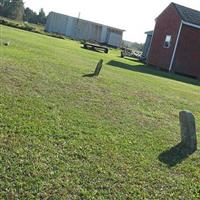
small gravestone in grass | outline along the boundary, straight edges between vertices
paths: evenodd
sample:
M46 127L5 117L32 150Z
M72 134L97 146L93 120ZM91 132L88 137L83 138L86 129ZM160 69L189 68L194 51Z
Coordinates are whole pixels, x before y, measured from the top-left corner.
M83 75L83 77L91 77L98 76L100 74L102 67L103 63L103 59L99 60L99 61L96 66L94 73L88 74Z
M94 72L94 76L98 76L102 68L103 63L103 59L101 59L98 63Z
M197 143L196 128L194 115L189 111L181 111L179 114L180 125L181 129L181 143L192 152L196 151L197 149Z
M179 117L181 133L181 142L174 146L168 150L161 153L158 158L159 158L160 161L165 163L168 164L169 167L172 167L176 165L181 163L184 160L190 155L194 153L197 149L197 138L196 131L195 118L193 114L189 111L183 111L179 112Z

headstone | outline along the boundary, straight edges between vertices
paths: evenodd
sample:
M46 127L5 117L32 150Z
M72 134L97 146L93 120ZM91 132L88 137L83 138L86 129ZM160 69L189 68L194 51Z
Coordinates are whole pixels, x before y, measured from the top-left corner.
M97 76L98 76L101 70L103 62L103 59L101 59L98 63L95 70L94 75Z
M197 140L196 131L195 118L193 114L189 111L182 111L179 113L179 117L181 129L181 141L184 146L192 151L192 152L197 150Z

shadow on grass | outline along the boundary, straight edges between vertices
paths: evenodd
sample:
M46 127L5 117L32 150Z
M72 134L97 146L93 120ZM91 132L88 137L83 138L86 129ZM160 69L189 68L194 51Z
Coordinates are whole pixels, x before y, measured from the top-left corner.
M89 73L91 74L86 74L81 77L92 77L96 76L95 73Z
M142 73L148 74L160 77L162 77L178 81L186 83L195 85L200 86L200 81L192 78L168 72L159 70L152 66L141 63L141 62L130 59L126 59L126 60L130 60L138 63L138 65L132 65L128 64L118 61L112 60L107 63L108 65L119 68L123 69L137 72Z
M168 167L172 167L177 165L178 164L179 164L187 158L192 154L195 152L191 150L186 147L183 143L180 143L170 149L163 152L158 156L158 159L162 162L168 165Z

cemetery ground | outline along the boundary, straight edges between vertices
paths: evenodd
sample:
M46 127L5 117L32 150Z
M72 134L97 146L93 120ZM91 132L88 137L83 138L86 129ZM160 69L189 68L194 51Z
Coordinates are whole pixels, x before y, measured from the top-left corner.
M199 149L190 156L178 145L180 141L179 111L184 109L192 111L196 118L198 138L199 142L200 118L200 82L186 77L159 71L136 61L120 58L119 50L112 50L107 54L87 50L80 47L81 43L70 40L63 40L20 30L0 25L1 42L0 52L0 199L7 199L200 199L200 154ZM98 77L85 76L93 72L97 63L100 59L104 60L102 71ZM7 41L11 41L9 47L2 44Z

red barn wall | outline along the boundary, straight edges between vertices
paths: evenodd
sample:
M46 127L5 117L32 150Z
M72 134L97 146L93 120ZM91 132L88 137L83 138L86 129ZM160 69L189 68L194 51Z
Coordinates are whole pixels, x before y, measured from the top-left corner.
M171 60L177 37L181 21L181 19L176 9L173 4L170 4L161 14L157 19L156 22L154 33L150 50L148 59L148 63L157 67L168 70L170 65ZM170 48L165 48L163 47L166 35L171 35L172 39Z
M183 25L178 43L174 61L173 65L172 70L179 73L196 77L200 78L200 29L194 28L190 26L184 25Z

